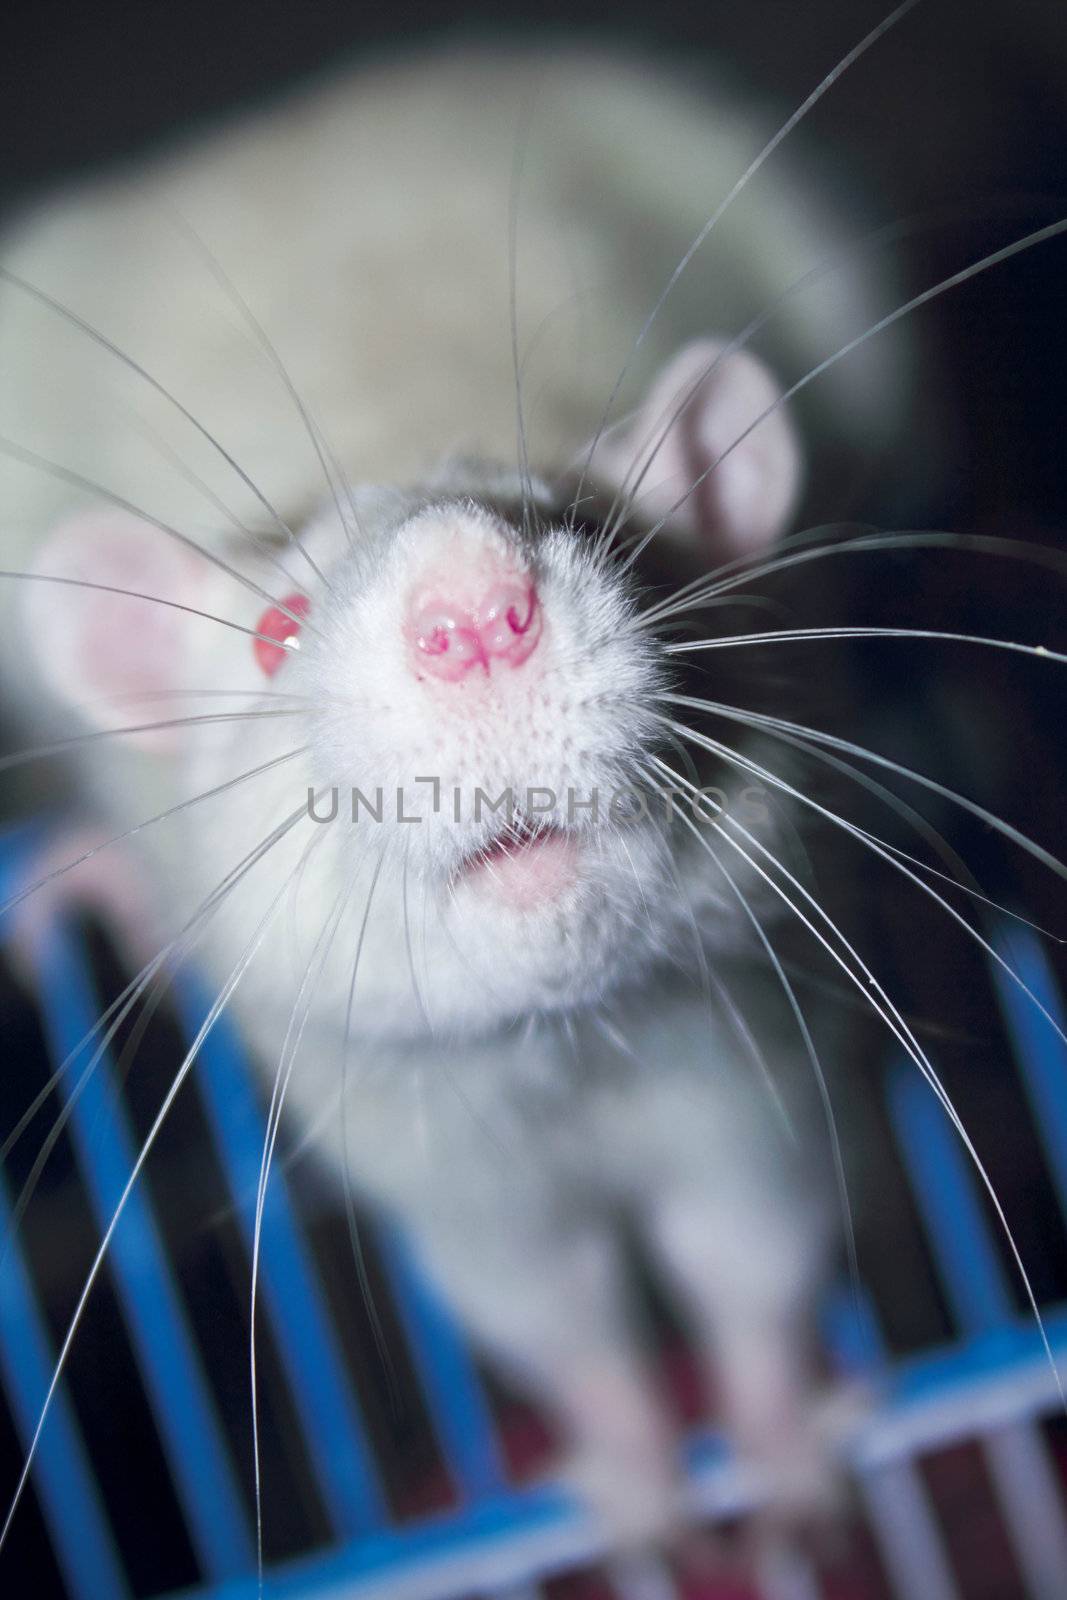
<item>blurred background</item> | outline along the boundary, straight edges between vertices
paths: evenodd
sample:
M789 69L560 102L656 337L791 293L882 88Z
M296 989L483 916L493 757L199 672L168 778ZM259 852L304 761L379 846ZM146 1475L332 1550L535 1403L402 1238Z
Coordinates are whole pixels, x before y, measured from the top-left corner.
M771 130L888 8L879 0L704 0L703 4L542 5L403 3L386 8L261 0L68 6L15 1L0 22L0 223L40 190L150 148L351 58L446 37L575 34L683 62L751 98ZM856 233L912 218L943 217L892 244L903 299L1067 210L1067 10L1059 0L927 0L815 109L799 141L805 173L820 174ZM907 335L912 366L903 430L847 484L826 472L813 481L806 519L990 534L1067 549L1067 318L1064 292L1067 240L1060 238L979 277L917 312ZM873 645L858 654L864 742L969 794L1053 851L1062 851L1065 751L1062 678L1052 666L941 647ZM873 909L880 971L902 1005L936 1037L938 1064L990 1169L1043 1306L1067 1301L1067 1239L1037 1117L1030 1113L981 952L945 930L930 902L887 892ZM132 1592L149 1596L193 1586L199 1576L149 1402L130 1387L118 1304L107 1287L71 1370L77 1407L106 1503L115 1507ZM938 560L893 557L853 581L853 618L1065 646L1065 581L1047 566L946 555ZM199 1151L205 1134L193 1106L154 1162L153 1195L170 1219L168 1240L210 1346L236 1457L247 1461L239 1235ZM891 1139L889 1110L879 1133L886 1173L868 1217L861 1263L890 1354L905 1359L960 1337L960 1318ZM924 1462L961 1600L1014 1600L1035 1593L1011 1548L980 1452L959 1445ZM276 1463L267 1486L268 1557L289 1558L328 1542L328 1525L268 1348L266 1435ZM1066 934L1062 883L981 823L925 794L922 808L967 861L987 894ZM60 1147L42 1198L27 1217L27 1253L57 1331L68 1316L93 1232L80 1214L73 1153ZM380 1404L372 1427L394 1501L406 1514L447 1501L446 1470L410 1365L399 1355L398 1401ZM368 1393L381 1385L343 1227L295 1171L294 1183L354 1378ZM11 1122L42 1080L45 1047L33 1005L15 974L5 973L0 1001ZM68 1593L41 1507L31 1502L13 1531L12 1556L33 1596ZM876 1600L889 1593L885 1568L867 1547L832 1593ZM542 1446L537 1421L493 1389L516 1457L535 1461ZM7 1491L20 1459L15 1422L6 1415L0 1427L0 1480ZM175 1025L164 1016L143 1049L173 1071ZM114 957L98 937L91 946L101 993L115 992ZM184 1200L191 1161L206 1175L204 1209L191 1218ZM1043 1432L1056 1472L1064 1470L1063 1426L1051 1419ZM1023 1298L999 1239L991 1247L1020 1314ZM144 1125L155 1092L149 1077L133 1124ZM33 1148L8 1171L13 1187L28 1173ZM1053 945L1048 959L1062 981L1067 970ZM598 1592L587 1573L568 1592ZM227 1340L218 1330L229 1315L238 1332Z
M217 5L104 2L95 8L16 3L5 8L0 203L7 208L33 191L132 153L359 55L446 38L579 35L724 74L770 112L795 107L845 50L889 11L874 0L820 0L802 8L777 0L741 5L615 5L607 17L600 6L410 5L379 11L350 5L221 3ZM846 75L806 124L802 137L809 177L822 159L828 187L849 178L856 228L957 208L971 217L900 247L909 284L920 288L980 251L1009 208L1020 232L1051 219L1063 194L1067 20L1055 0L971 7L954 0L929 0L880 43L858 72ZM945 466L936 500L916 510L954 525L1007 515L1057 525L1067 479L1058 425L1063 366L1059 305L1062 253L1053 246L988 277L923 314L921 335L950 375L951 417L943 419Z

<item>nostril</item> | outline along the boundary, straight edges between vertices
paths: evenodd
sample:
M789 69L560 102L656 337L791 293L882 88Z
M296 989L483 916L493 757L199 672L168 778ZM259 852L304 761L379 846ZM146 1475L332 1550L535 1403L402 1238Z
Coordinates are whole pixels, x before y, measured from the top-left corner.
M523 638L533 627L538 604L534 587L528 584L501 585L490 593L478 608L476 620L484 647L489 655L500 656L506 655L513 650L517 640Z
M441 655L462 646L470 629L462 626L467 619L436 608L424 610L415 620L415 634L418 647L429 655Z
M438 606L431 606L423 609L414 620L414 636L417 649L426 659L425 664L438 676L448 680L462 677L475 663L485 664L485 652L469 615L463 612Z
M456 681L473 667L480 666L488 673L494 660L516 667L526 660L536 645L541 633L540 605L534 586L523 578L499 582L472 607L433 600L418 607L411 621L411 632L421 666L445 681Z

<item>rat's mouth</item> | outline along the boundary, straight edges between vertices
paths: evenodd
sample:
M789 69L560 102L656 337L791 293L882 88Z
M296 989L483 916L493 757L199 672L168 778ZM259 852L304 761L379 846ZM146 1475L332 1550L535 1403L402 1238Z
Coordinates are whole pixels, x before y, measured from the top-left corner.
M578 842L574 833L555 824L535 822L518 815L511 823L503 827L484 845L463 860L453 881L463 882L520 910L533 909L556 899L577 880L578 868Z

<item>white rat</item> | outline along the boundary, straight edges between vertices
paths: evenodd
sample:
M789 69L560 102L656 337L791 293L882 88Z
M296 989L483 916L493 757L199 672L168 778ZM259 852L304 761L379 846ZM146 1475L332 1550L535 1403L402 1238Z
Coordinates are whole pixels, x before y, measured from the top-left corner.
M746 1040L744 1017L774 1012L775 1077L811 1073L804 1044L747 914L774 901L753 861L775 836L746 771L692 752L741 831L644 812L636 796L682 766L663 723L682 670L644 616L672 585L766 549L791 520L802 478L798 438L767 367L726 340L842 242L823 206L779 163L760 173L639 336L674 266L761 144L749 118L669 77L594 55L463 51L363 69L167 156L37 209L0 248L0 432L68 473L5 457L0 492L6 569L32 568L3 629L9 662L28 660L23 710L47 734L163 722L173 726L73 746L105 837L170 811L62 882L135 850L151 885L137 909L143 958L172 939L210 975L289 1110L365 1194L400 1218L469 1331L558 1422L575 1480L621 1543L662 1535L680 1519L675 1442L634 1328L616 1229L623 1218L667 1276L717 1384L737 1446L788 1509L818 1505L830 1479L808 1362L810 1326L831 1246L824 1189L782 1132ZM781 348L801 369L873 319L868 270L837 273L833 295L785 308ZM897 346L882 347L827 378L825 425L843 441L879 435L892 415ZM610 505L659 441L620 539L611 539ZM514 309L524 429L517 449ZM611 426L597 430L625 363ZM625 556L666 518L630 571ZM239 293L230 293L188 223Z

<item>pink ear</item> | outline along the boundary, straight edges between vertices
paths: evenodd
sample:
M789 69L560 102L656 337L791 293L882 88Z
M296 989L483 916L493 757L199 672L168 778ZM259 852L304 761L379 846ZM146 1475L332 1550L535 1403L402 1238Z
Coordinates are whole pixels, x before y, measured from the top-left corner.
M801 481L801 452L785 405L770 410L782 392L766 365L743 349L723 356L724 344L706 339L686 345L661 372L635 417L603 438L593 462L598 475L630 490L646 465L634 503L645 521L668 517L671 526L706 541L710 555L719 560L756 553L783 532L798 497Z
M25 608L29 639L45 684L99 727L116 728L180 716L183 710L152 696L184 685L191 619L175 607L73 584L34 581L25 585ZM156 527L121 511L84 512L57 528L43 546L32 569L41 574L133 591L182 604L204 606L204 563ZM171 729L136 736L139 746L160 750L174 746Z

